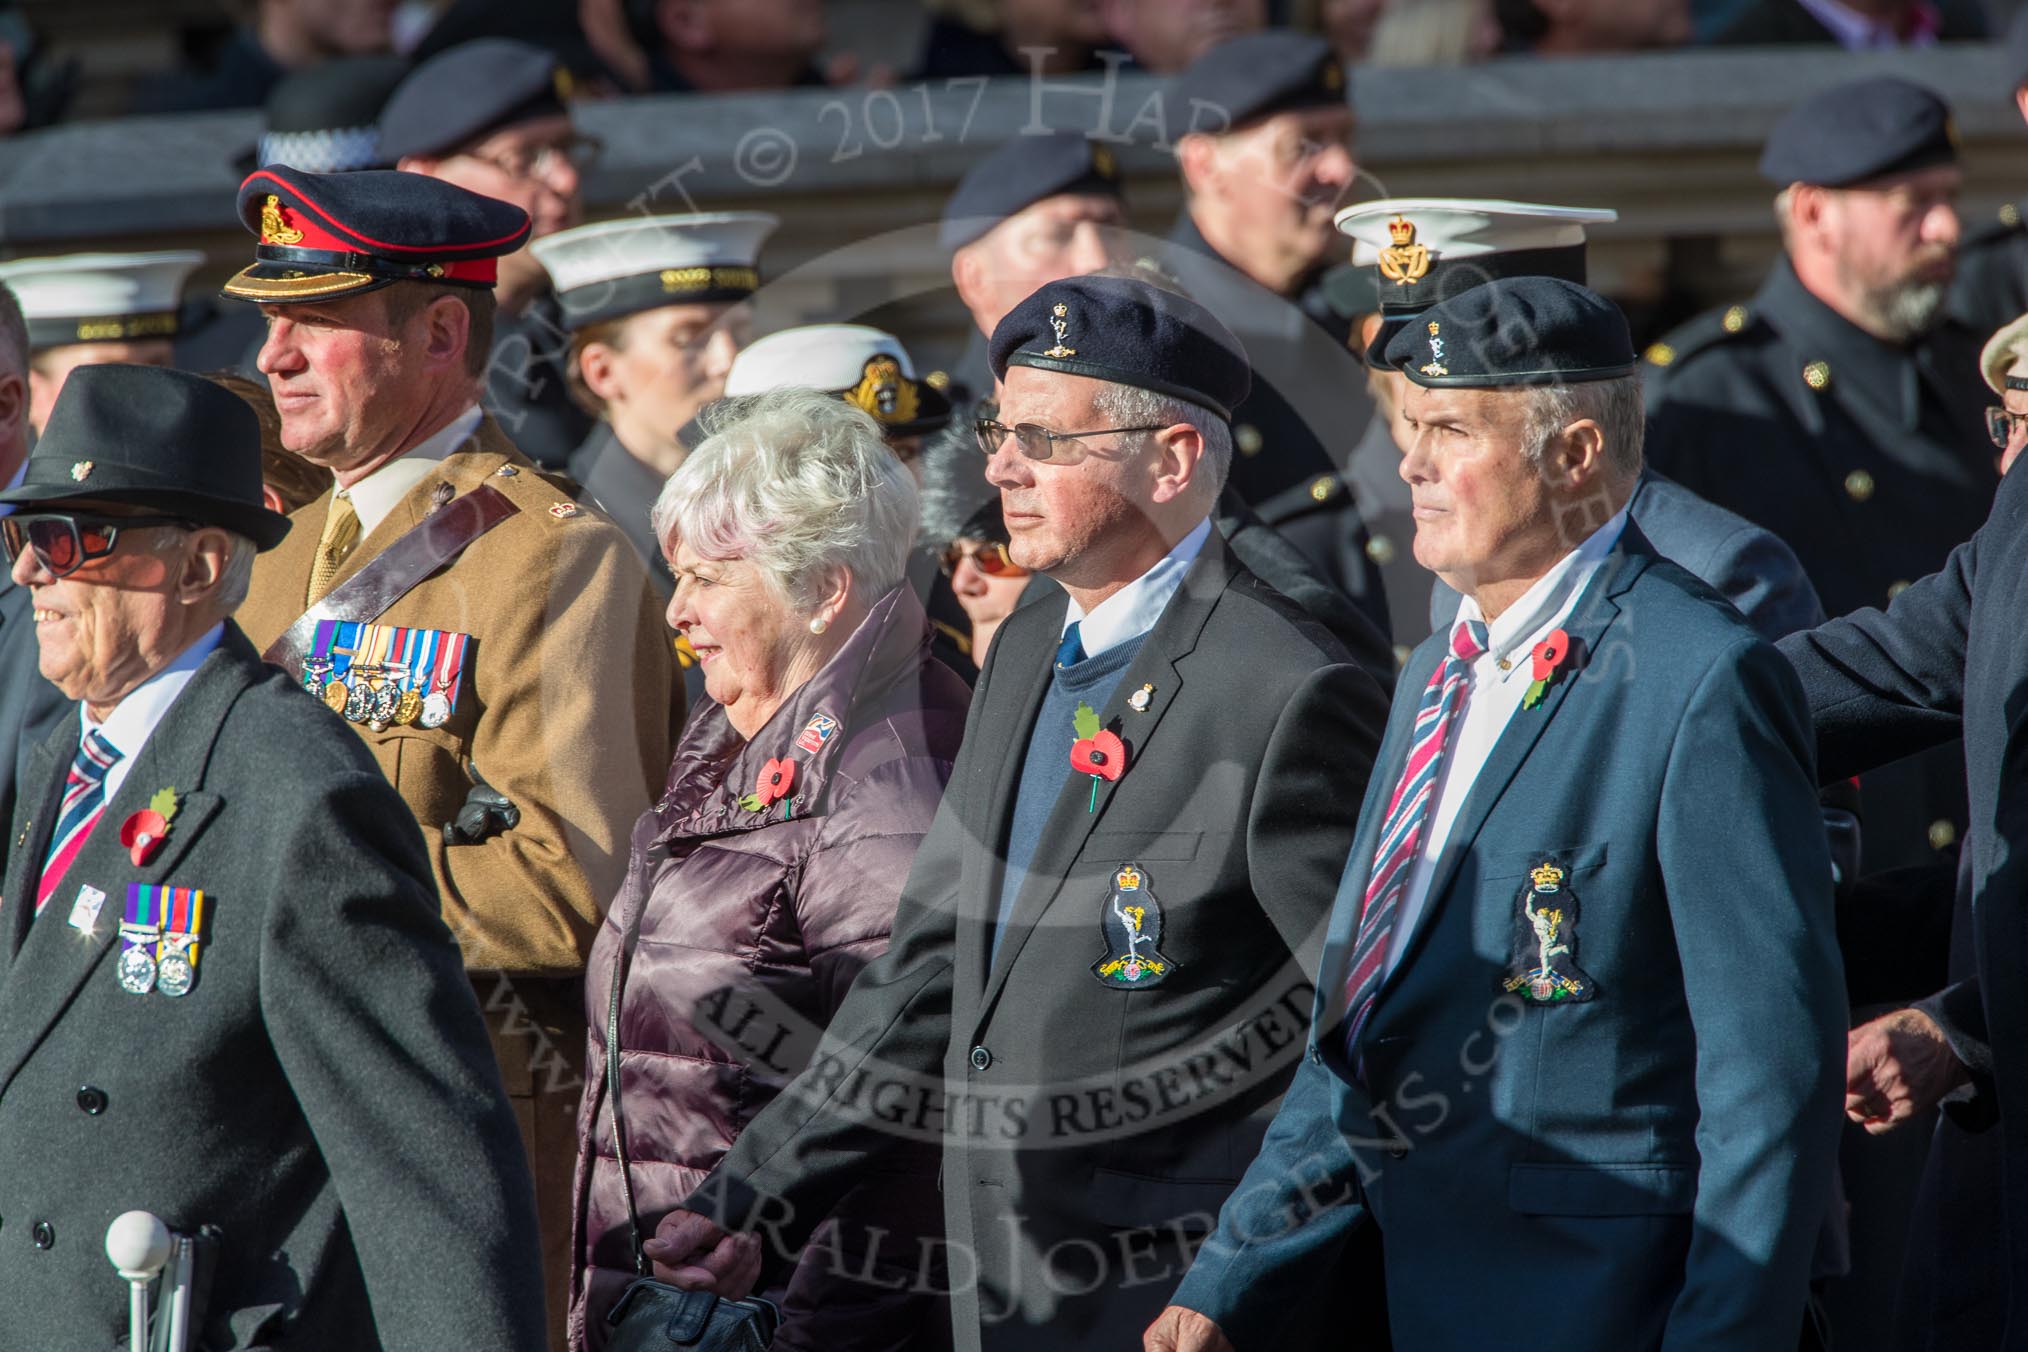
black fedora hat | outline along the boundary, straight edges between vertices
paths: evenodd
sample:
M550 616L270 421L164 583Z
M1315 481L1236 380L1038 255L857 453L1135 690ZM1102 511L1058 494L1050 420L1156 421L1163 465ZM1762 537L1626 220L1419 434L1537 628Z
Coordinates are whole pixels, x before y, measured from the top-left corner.
M80 366L69 375L25 467L20 485L0 495L0 503L23 507L55 501L88 500L146 507L248 536L263 552L279 543L290 529L290 519L263 506L260 426L254 411L237 395L203 377L167 368L120 364Z

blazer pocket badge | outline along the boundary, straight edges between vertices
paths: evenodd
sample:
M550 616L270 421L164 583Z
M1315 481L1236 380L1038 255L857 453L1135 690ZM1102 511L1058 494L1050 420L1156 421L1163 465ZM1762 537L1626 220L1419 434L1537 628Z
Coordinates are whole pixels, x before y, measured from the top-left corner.
M1175 964L1158 950L1163 925L1160 905L1147 886L1146 874L1135 864L1126 864L1116 871L1101 913L1101 930L1107 952L1090 968L1102 985L1115 989L1129 990L1158 985L1174 972Z
M1501 983L1503 990L1536 1005L1588 1002L1596 992L1595 981L1578 966L1576 956L1579 901L1568 885L1568 870L1554 859L1543 859L1530 873L1520 895L1520 908L1515 920L1510 971Z
M303 666L302 686L351 722L381 733L394 724L437 728L449 720L457 706L470 640L468 635L447 631L328 620L318 623Z

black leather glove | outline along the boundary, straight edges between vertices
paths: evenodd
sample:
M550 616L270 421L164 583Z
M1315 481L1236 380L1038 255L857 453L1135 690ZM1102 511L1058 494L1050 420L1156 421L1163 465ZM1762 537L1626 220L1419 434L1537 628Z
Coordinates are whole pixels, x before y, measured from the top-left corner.
M454 819L442 827L445 846L481 843L493 835L514 828L520 820L520 810L503 794L488 784L474 764L470 769L475 783Z

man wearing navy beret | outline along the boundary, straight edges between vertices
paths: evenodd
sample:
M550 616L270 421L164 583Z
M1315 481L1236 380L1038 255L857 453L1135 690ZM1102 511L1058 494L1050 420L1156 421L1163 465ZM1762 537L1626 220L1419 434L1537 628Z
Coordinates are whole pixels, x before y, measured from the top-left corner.
M1290 1302L1324 1276L1348 1235L1371 1223L1381 1232L1393 1345L1423 1352L1471 1352L1528 1341L1577 1352L1654 1352L1673 1347L1790 1352L1797 1346L1813 1245L1827 1204L1838 1130L1845 1005L1806 713L1795 674L1722 598L1653 550L1625 513L1641 470L1642 408L1627 325L1608 300L1561 278L1521 277L1489 282L1431 307L1389 341L1384 358L1406 377L1417 556L1463 595L1455 625L1421 645L1407 664L1333 915L1305 1059L1258 1156L1145 1345L1152 1352L1275 1347Z
M1132 278L1090 277L1046 284L996 327L990 351L1004 398L978 432L1017 563L1055 578L1064 594L1016 610L993 640L943 806L913 865L889 953L866 968L826 1033L827 1056L746 1129L715 1176L664 1222L648 1249L661 1269L738 1292L763 1262L783 1259L867 1162L908 1134L859 1110L920 1091L952 1106L940 1135L947 1235L954 1257L953 1329L960 1350L1131 1346L1233 1185L1293 1068L1311 964L1346 852L1385 696L1325 632L1234 560L1210 518L1230 454L1229 410L1247 391L1246 358L1231 335L1195 303ZM759 1227L790 1248L766 1253L740 1231ZM854 1099L829 1093L841 1074L866 1090Z
M247 177L239 195L240 219L257 238L253 264L226 282L226 293L261 305L270 327L257 361L274 394L284 447L332 473L331 491L293 513L298 528L257 566L242 622L253 642L353 723L423 828L443 910L475 976L535 1169L553 1315L560 1335L569 1260L569 1191L584 1023L578 978L598 920L625 872L627 832L660 787L682 702L670 641L642 562L617 526L548 482L480 407L498 261L526 243L530 221L521 209L424 175L382 170L320 175L272 165Z
M1274 30L1237 36L1211 49L1173 79L1163 94L1165 130L1174 142L1187 203L1162 261L1190 292L1245 343L1255 377L1249 394L1233 412L1236 455L1231 480L1235 494L1309 559L1328 581L1349 595L1384 634L1392 628L1381 573L1348 473L1350 442L1341 429L1365 427L1372 411L1362 363L1348 347L1349 326L1332 312L1320 285L1326 266L1343 255L1332 215L1354 180L1354 118L1345 69L1327 42L1314 36Z
M1908 583L1931 572L1984 521L1998 482L1995 452L1981 419L1987 396L1977 370L1982 339L1948 321L1945 308L1961 230L1954 203L1963 180L1949 108L1935 92L1897 77L1876 76L1840 85L1803 101L1777 124L1764 147L1761 172L1772 185L1786 251L1754 298L1698 318L1647 350L1646 376L1654 467L1691 490L1777 534L1794 550L1831 616L1885 603ZM1954 845L1966 829L1962 759L1949 749L1869 777L1863 785L1867 871L1932 864L1948 878Z

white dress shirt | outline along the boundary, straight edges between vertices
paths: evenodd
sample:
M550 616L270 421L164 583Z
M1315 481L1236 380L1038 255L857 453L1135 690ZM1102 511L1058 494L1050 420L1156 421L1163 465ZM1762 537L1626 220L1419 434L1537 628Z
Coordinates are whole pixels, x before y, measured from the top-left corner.
M1628 512L1623 508L1548 571L1488 627L1488 650L1473 662L1461 708L1453 718L1421 847L1397 907L1385 967L1390 973L1404 953L1426 903L1436 865L1474 783L1531 685L1532 648L1563 623L1624 530ZM1476 600L1467 594L1445 639L1462 623L1484 618ZM1520 716L1541 716L1535 710Z
M359 519L361 539L378 527L405 495L432 472L440 462L473 435L484 413L476 403L421 443L384 464L348 488L337 489L336 496L348 498Z
M1212 523L1208 517L1191 530L1165 556L1142 575L1106 599L1086 615L1074 599L1068 604L1059 639L1072 623L1078 623L1081 646L1087 658L1150 632L1181 584L1208 538Z
M104 801L110 803L144 745L203 661L221 643L223 624L213 626L167 665L122 699L102 723L94 720L87 709L81 706L80 745L85 734L96 729L120 752L120 757L107 771L103 784Z

